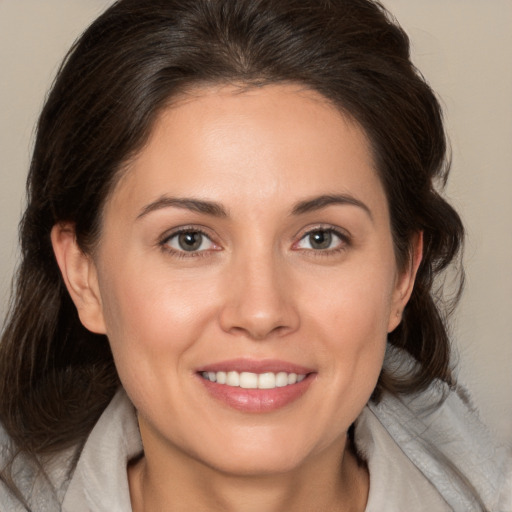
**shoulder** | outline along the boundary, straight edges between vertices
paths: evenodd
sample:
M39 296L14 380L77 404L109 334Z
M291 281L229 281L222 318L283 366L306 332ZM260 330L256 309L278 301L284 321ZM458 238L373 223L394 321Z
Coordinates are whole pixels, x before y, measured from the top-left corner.
M510 510L507 495L511 476L511 461L510 452L496 442L471 405L463 389L453 389L444 383L437 381L421 393L398 396L385 394L378 404L369 404L368 409L389 434L398 447L436 489L453 510L462 512L479 511L485 508L493 512L503 512Z
M0 503L7 508L5 510L11 510L14 512L25 510L20 501L9 488L10 479L7 473L7 468L12 458L12 443L2 424L0 422Z
M139 456L143 450L135 409L124 390L120 388L92 430L81 452L62 503L62 510L72 512L87 510L98 512L131 511L129 487L126 468L130 461Z
M358 453L365 461L369 470L370 484L367 506L364 512L392 512L410 510L411 504L415 503L414 512L448 512L452 510L438 491L406 455L375 416L369 408L365 408L360 415L356 423L354 441Z
M36 510L58 510L68 484L74 465L74 456L76 452L76 448L65 450L51 457L36 458L17 450L12 440L0 422L0 503L4 508L0 509L12 512L26 512L29 506Z
M0 422L0 512L8 511L13 512L68 510L74 512L81 510L90 510L111 512L115 510L130 510L128 485L126 475L127 462L143 450L134 409L124 391L120 389L105 410L91 432L83 445L75 446L51 456L35 458L23 453L17 453L12 441Z

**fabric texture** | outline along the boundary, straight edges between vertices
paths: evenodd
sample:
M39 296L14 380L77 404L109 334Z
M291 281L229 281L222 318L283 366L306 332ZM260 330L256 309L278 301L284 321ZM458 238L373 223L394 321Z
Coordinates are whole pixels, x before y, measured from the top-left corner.
M356 444L360 453L367 462L370 475L370 486L366 512L410 512L425 511L448 512L452 510L435 488L406 456L394 441L375 415L369 408L365 408L357 421L356 436Z
M512 466L510 453L497 445L462 395L437 382L423 393L399 398L385 394L379 404L370 403L362 412L355 425L356 449L367 462L370 475L370 489L366 512L479 512L485 510L468 489L473 488L489 512L512 512ZM143 449L134 408L124 391L120 389L100 418L80 452L68 450L52 461L42 461L49 478L44 478L36 467L21 456L14 463L14 480L34 512L131 512L127 473L127 463L142 453ZM11 495L4 485L0 484L0 512L20 512L25 510L20 501ZM0 462L4 467L9 455L9 441L4 431L0 429Z

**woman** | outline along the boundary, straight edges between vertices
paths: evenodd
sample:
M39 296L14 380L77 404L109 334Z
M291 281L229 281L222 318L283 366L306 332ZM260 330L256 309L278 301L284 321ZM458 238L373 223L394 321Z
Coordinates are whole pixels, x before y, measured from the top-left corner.
M434 95L410 63L407 37L378 4L367 0L308 1L200 0L121 0L95 21L69 53L41 115L29 178L28 203L21 230L23 256L13 306L1 344L0 420L4 426L1 497L8 510L273 510L510 510L505 489L507 461L456 390L449 364L449 344L442 312L433 298L432 281L458 254L464 232L459 217L433 188L447 177L446 148L440 110Z

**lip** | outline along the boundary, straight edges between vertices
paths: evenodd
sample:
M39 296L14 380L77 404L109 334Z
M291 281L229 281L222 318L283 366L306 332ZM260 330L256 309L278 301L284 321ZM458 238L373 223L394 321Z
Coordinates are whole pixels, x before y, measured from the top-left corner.
M304 395L315 379L317 373L309 368L289 362L274 360L261 360L235 359L206 365L199 368L196 374L204 388L211 397L229 407L245 413L267 413L275 411L290 405ZM205 379L201 376L201 372L217 372L220 371L230 371L259 373L270 372L276 373L280 372L295 373L307 376L302 381L291 385L269 389L247 389L220 384Z
M196 373L207 372L230 371L260 373L271 372L275 373L282 372L302 374L306 375L315 372L314 369L289 362L275 359L261 360L239 358L210 364L196 368Z

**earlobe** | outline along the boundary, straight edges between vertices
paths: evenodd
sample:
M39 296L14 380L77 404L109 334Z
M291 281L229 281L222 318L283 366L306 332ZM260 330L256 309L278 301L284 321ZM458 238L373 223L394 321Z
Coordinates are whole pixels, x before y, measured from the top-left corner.
M417 272L422 260L423 252L423 232L417 232L414 236L411 242L411 254L409 264L398 277L394 294L394 298L389 320L388 329L388 333L393 331L401 322L403 311L411 296L416 278Z
M73 223L60 223L53 226L51 233L51 240L56 259L68 291L77 309L81 322L88 330L100 334L106 334L105 325L96 269L95 265L91 258L81 250L77 243Z

